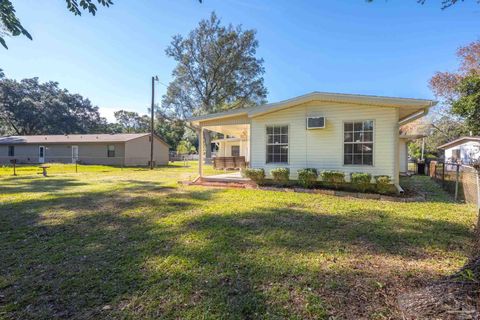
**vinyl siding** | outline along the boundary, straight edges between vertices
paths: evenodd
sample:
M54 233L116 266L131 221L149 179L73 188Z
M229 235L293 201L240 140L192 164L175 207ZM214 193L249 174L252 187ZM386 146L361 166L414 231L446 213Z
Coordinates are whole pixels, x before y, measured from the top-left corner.
M232 156L231 152L232 146L239 146L240 152L240 156L247 156L247 146L248 142L246 140L242 141L225 141L227 142L220 141L219 144L219 148L217 154L217 156L221 157L224 156L228 157Z
M125 144L125 165L135 166L136 165L147 165L150 160L150 141L149 136L142 137L127 141ZM159 139L155 137L154 144L154 160L157 165L164 165L168 164L169 158L169 149L168 145L163 142Z
M328 103L317 101L312 101L294 107L260 116L251 119L251 167L256 168L266 168L267 175L271 169L278 167L290 167L292 180L297 178L297 170L304 168L315 168L319 170L338 170L346 173L347 179L351 172L366 172L375 175L388 175L396 182L398 182L398 108L348 104ZM354 120L374 120L374 155L373 166L343 165L343 122ZM266 125L289 125L289 165L273 164L266 164ZM326 129L306 130L306 116L326 116Z
M77 145L79 148L79 163L88 164L117 165L122 165L124 157L124 143L89 143L67 144L49 144L47 143L43 144L15 145L15 157L8 157L8 145L0 145L0 163L9 163L11 159L17 159L18 163L39 163L39 146L45 146L45 163L72 163L72 145ZM115 145L115 157L107 158L107 145Z

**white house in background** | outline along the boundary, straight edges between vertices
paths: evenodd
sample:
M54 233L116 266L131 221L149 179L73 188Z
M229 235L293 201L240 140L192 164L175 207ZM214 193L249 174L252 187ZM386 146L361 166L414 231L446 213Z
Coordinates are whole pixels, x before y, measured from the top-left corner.
M437 148L444 150L444 157L447 162L457 163L468 164L474 163L480 161L480 136L465 136L452 141L448 143L442 145Z
M220 139L212 140L212 143L216 144L218 148L216 155L220 157L235 157L242 156L246 158L244 159L249 159L248 150L248 142L246 136L244 137L231 137Z
M225 156L231 155L233 150L237 154L236 148L232 150L232 143L238 143L240 155L244 155L248 166L254 168L264 168L267 174L272 168L285 167L290 169L291 179L297 179L297 170L304 168L315 168L319 170L336 170L345 172L347 178L351 172L365 172L374 175L388 175L398 187L400 169L406 170L407 157L406 143L411 137L401 137L399 131L400 126L426 115L430 107L437 103L431 100L387 97L362 95L314 92L301 96L280 102L197 117L189 119L190 124L199 129L200 149L199 174L203 178L204 149L203 130L209 130L221 133L231 138L216 142L224 145ZM231 137L239 139L234 141Z

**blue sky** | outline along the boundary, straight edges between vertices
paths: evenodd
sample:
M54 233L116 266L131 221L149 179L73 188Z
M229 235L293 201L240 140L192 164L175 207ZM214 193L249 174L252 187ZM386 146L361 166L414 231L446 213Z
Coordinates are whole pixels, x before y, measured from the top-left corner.
M33 41L20 37L8 39L9 50L0 49L0 65L8 77L19 79L38 76L42 81L53 80L73 92L82 94L100 107L102 114L111 120L113 110L124 109L145 113L150 101L150 77L155 74L166 84L170 81L174 61L166 57L164 52L174 34L186 34L213 11L226 23L240 24L249 29L256 29L260 46L257 54L265 60L265 84L269 90L268 101L274 102L313 91L322 91L424 98L431 98L432 94L428 87L428 80L436 70L453 70L456 66L455 49L479 38L480 22L480 6L473 0L467 0L447 10L440 10L440 0L428 0L426 5L418 5L415 0L377 0L373 3L367 3L363 0L327 0L323 1L277 0L206 0L201 4L194 0L114 0L115 5L108 9L100 9L95 18L86 14L78 18L66 11L64 0L14 0L18 16L34 37ZM159 98L165 91L165 87L158 85Z

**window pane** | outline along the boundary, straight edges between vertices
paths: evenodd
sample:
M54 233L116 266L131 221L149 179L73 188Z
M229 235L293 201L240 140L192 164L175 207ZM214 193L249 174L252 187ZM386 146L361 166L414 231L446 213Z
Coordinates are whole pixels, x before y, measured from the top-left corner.
M351 122L345 122L344 125L344 131L353 131L353 123Z
M353 142L353 133L344 133L344 142Z
M361 122L355 122L354 125L354 131L362 131L363 127L363 123Z
M273 127L269 126L267 126L267 134L272 134L273 132Z
M363 145L361 144L354 144L353 153L362 153Z
M363 127L365 131L372 131L373 129L373 121L364 121L363 123Z
M344 164L348 165L353 163L352 162L353 157L350 153L349 155L344 155Z
M359 132L355 132L354 135L354 142L362 142L362 139L363 133Z
M366 165L373 165L373 156L371 155L363 155L363 164Z
M281 135L281 143L288 143L288 135L284 134L286 135Z
M265 162L269 163L273 162L273 155L269 154L267 154L267 161Z
M360 154L354 154L353 159L353 164L360 164L361 166L362 162L362 155Z
M281 142L281 136L279 135L273 135L273 143L274 143L276 144Z
M345 154L349 153L353 153L353 144L344 144L344 152Z
M271 144L272 142L273 144L273 135L268 135L267 138L267 143Z
M372 153L373 151L373 144L363 144L363 149L362 147L363 153Z
M274 126L273 131L274 134L280 134L281 132L281 128L277 126Z
M284 134L288 134L288 126L282 126L281 129L281 133Z
M282 156L281 154L280 162L284 163L288 163L288 156L287 154L283 154Z
M365 132L363 135L363 141L370 142L374 141L373 140L373 132Z

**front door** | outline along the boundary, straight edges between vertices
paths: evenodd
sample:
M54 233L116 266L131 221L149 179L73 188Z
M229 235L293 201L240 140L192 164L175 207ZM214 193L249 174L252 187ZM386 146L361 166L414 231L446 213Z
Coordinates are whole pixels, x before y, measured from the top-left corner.
M43 146L39 146L39 163L44 163L45 161L45 147Z
M79 155L79 151L78 146L72 146L72 163L76 163L78 160Z

